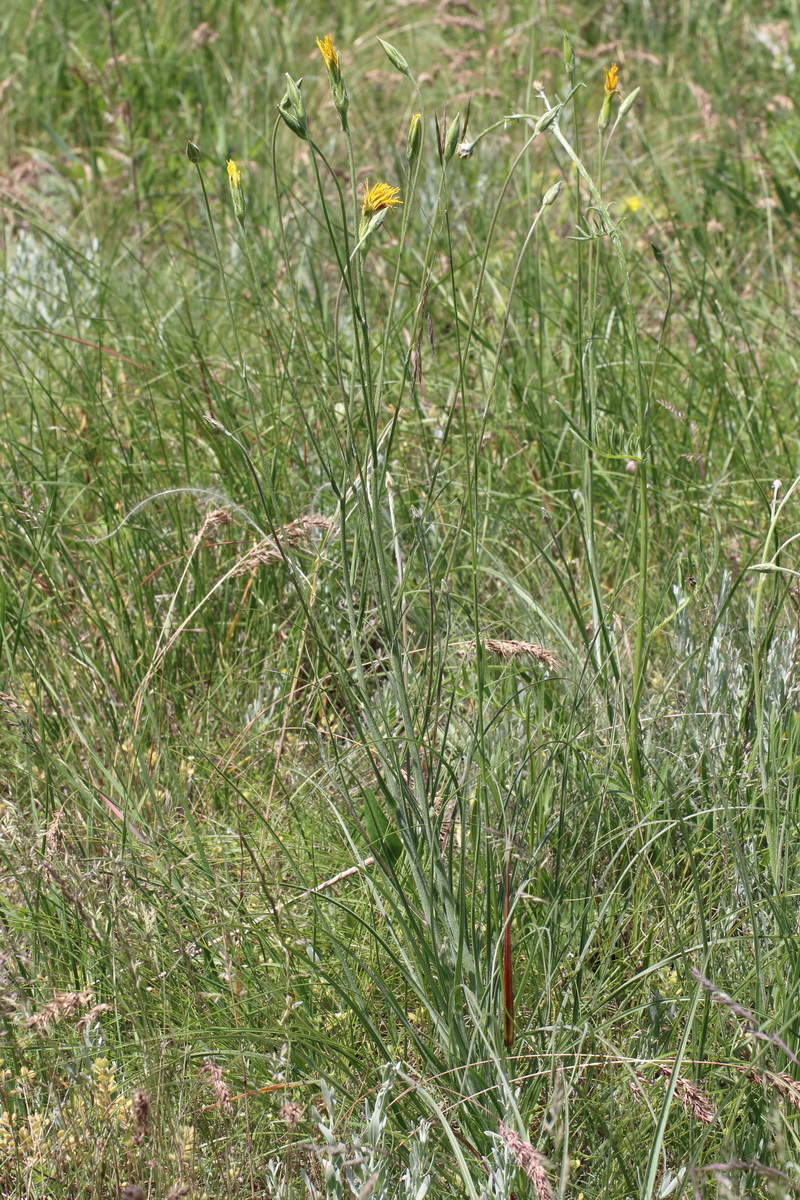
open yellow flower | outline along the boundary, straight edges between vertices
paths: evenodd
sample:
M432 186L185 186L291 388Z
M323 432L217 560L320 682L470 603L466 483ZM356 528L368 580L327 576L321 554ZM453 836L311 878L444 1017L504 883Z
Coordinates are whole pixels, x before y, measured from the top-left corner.
M379 183L370 187L367 180L365 181L362 202L362 217L364 221L368 221L380 211L392 208L403 203L399 197L400 188L383 183Z
M609 69L604 69L605 79L605 92L609 96L616 94L619 80L619 71L616 63L613 63Z
M326 35L323 39L316 38L316 43L324 59L326 68L330 72L338 75L339 67L339 56L334 46L330 35Z

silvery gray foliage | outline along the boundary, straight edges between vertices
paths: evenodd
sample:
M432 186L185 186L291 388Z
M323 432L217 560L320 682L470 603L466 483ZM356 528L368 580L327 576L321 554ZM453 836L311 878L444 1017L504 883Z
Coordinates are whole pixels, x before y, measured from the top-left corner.
M312 1115L320 1140L314 1149L321 1163L322 1189L304 1172L303 1176L308 1200L392 1200L424 1200L431 1183L432 1159L428 1150L429 1124L423 1121L413 1133L406 1170L393 1170L395 1165L385 1147L389 1093L395 1081L393 1068L387 1068L373 1105L365 1103L363 1131L344 1140L338 1136L335 1094L325 1081L321 1081L321 1090L325 1105L324 1115L312 1108ZM281 1166L274 1160L269 1163L270 1187L269 1195L275 1200L299 1200L297 1191L285 1177Z
M517 1170L517 1165L507 1144L498 1135L489 1135L495 1138L491 1159L484 1159L484 1167L487 1173L487 1180L481 1195L481 1200L507 1200L512 1193L513 1186Z

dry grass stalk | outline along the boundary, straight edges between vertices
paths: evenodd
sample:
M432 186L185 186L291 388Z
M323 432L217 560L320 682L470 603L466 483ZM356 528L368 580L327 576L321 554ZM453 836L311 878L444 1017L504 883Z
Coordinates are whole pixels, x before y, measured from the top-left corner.
M50 1027L69 1017L78 1010L91 1004L94 994L90 991L84 992L71 992L58 994L37 1013L33 1014L26 1022L26 1027L46 1034Z
M235 571L237 575L248 573L262 565L274 563L283 560L287 548L294 548L301 542L307 540L313 531L329 531L333 523L330 519L317 514L308 514L288 524L277 532L276 538L266 539L255 546L242 558Z
M800 1061L783 1040L776 1034L766 1034L759 1027L755 1017L751 1011L738 1004L726 993L720 989L704 976L696 968L692 967L691 972L696 981L711 994L712 1001L727 1007L735 1016L744 1021L751 1036L757 1039L774 1045L783 1051L791 1061L800 1067Z
M768 1071L759 1072L746 1066L740 1066L738 1070L754 1083L772 1086L778 1094L796 1109L800 1109L800 1081L796 1080L787 1073L779 1073Z
M512 1129L501 1122L498 1131L511 1152L518 1166L532 1182L538 1200L552 1200L554 1194L547 1173L545 1160L534 1148L529 1142L525 1141Z
M201 537L214 529L220 527L226 527L232 524L232 518L228 510L224 508L219 508L208 511L204 520L201 532Z
M513 639L484 639L484 646L487 652L496 654L506 660L523 657L531 658L553 669L557 669L559 665L557 658L546 649L536 644Z
M88 1029L101 1013L112 1010L112 1004L102 1003L91 1007L88 1011L77 1023L76 1028L80 1030Z
M221 1069L210 1056L205 1062L200 1074L209 1077L219 1108L226 1115L232 1115L233 1108L230 1098L230 1093L227 1085L224 1081Z
M714 1107L697 1087L683 1077L678 1076L675 1087L675 1092L684 1109L704 1124L710 1124L714 1121L716 1114ZM673 1068L668 1064L661 1064L658 1069L667 1081L671 1078Z

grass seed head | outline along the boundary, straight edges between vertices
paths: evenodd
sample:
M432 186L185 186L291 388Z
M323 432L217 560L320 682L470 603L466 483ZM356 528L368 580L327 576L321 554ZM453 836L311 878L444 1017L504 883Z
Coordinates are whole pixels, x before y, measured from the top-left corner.
M511 1152L518 1166L532 1183L538 1200L552 1200L553 1192L551 1184L547 1174L547 1165L545 1160L542 1156L530 1143L523 1140L518 1133L501 1122L499 1130L501 1136Z

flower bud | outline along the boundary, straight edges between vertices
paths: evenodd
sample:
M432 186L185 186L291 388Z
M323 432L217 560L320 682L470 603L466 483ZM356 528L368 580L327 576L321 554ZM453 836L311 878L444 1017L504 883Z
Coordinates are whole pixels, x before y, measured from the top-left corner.
M631 109L641 89L638 85L623 101L619 109L618 120L621 120Z
M561 106L557 104L545 112L538 120L534 128L534 135L544 132L555 120L559 113Z
M299 85L287 72L286 76L287 84L287 95L292 108L297 119L305 126L306 122L306 111Z
M187 142L186 153L188 160L194 165L199 164L201 157L201 152L198 146L190 141Z
M569 35L565 30L563 40L563 52L565 71L572 83L576 66L574 48L574 43Z
M230 189L235 215L240 222L243 222L245 214L245 203L243 191L241 183L241 174L236 163L232 160L228 160L227 165L227 170Z
M300 138L304 140L307 138L307 124L305 107L300 90L301 81L295 81L287 74L287 89L278 106L279 114L287 126Z
M422 118L420 113L417 113L412 116L408 134L406 154L407 160L410 166L413 166L417 159L421 150L423 133L422 124Z
M461 117L459 112L451 122L447 131L443 149L443 158L445 163L449 163L455 153L461 134Z
M412 77L408 63L399 51L389 43L378 37L377 39L388 59L397 70L411 79Z
M558 180L545 194L541 203L541 209L551 206L558 198L564 186L563 180Z

